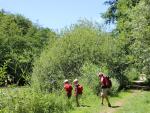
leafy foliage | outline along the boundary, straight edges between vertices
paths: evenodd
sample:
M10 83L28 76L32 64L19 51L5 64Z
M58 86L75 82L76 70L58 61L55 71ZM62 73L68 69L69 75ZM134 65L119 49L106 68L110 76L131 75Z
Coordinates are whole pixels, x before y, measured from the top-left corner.
M108 10L104 13L102 15L103 18L105 19L106 23L112 23L110 22L115 23L116 21L118 26L118 22L121 20L124 21L122 20L128 19L128 15L126 14L126 10L129 9L130 9L138 4L140 0L126 0L128 1L122 0L106 0L105 3L106 5L110 5L109 6Z
M15 113L31 113L29 112L36 113L63 113L68 111L73 108L71 100L70 102L65 99L64 95L60 94L44 94L40 92L34 92L32 89L28 88L12 88L10 89L2 89L4 90L0 93L1 99L0 97L1 104L0 108L0 112L5 113L10 113L8 112Z
M56 34L49 29L36 26L38 25L33 25L31 21L27 19L20 15L15 15L8 13L4 12L6 11L1 11L0 14L0 65L3 65L5 61L10 60L9 64L8 64L6 72L13 78L14 78L14 82L18 84L22 84L22 85L26 82L25 79L27 77L31 74L32 68L32 64L34 60L34 58L39 56L41 50L49 43L55 38Z
M86 61L90 61L92 63L101 66L99 67L103 67L102 64L106 64L107 66L107 60L111 58L113 51L115 54L116 49L114 45L113 44L114 40L108 35L104 33L103 33L89 23L86 24L80 23L76 25L69 30L66 30L66 31L59 40L56 41L51 48L49 46L42 54L38 61L35 63L33 73L33 81L39 81L41 88L39 89L49 89L50 91L53 90L48 88L54 87L58 87L59 89L59 83L61 87L62 80L63 78L67 78L73 79L82 75L80 70L83 65ZM34 86L38 86L40 85L36 85Z
M109 17L107 11L105 14L106 18L106 22L108 18L108 20L113 21L113 19L114 17L110 15L114 15L118 18L115 18L117 28L114 30L115 37L118 38L118 42L120 42L119 48L121 49L120 51L120 55L119 55L121 59L117 62L118 67L123 67L120 71L121 73L119 74L124 74L125 70L131 68L137 68L137 73L144 73L147 75L147 79L149 79L150 78L149 75L150 75L149 70L149 46L149 29L150 31L149 22L149 11L150 11L149 7L150 5L148 0L130 0L126 1L122 0L118 0L116 1L112 1L112 5L110 1L109 1L110 7L114 5L116 6L113 13L112 9L108 9L108 12L111 12ZM120 63L124 65L121 66ZM136 75L139 76L140 74ZM115 61L113 60L112 60L113 62ZM119 62L119 66L118 64Z
M149 68L149 50L149 45L150 39L149 41L150 31L150 18L149 14L150 8L150 4L147 0L143 0L134 8L132 10L129 14L130 17L132 21L127 21L126 24L127 28L129 28L131 29L129 33L129 37L130 37L135 40L134 41L130 48L133 52L131 53L135 56L136 60L136 64L141 73L145 73L146 74L148 79L150 78L149 76L150 74L148 67Z
M7 75L6 77L7 71L6 73L7 66L6 68L7 64L6 63L1 67L0 68L0 86L4 85L6 80L7 80Z

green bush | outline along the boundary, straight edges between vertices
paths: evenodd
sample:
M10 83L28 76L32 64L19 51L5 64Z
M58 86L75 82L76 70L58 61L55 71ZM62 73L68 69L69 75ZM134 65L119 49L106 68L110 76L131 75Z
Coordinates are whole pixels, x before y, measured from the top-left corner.
M0 94L1 95L0 102L0 112L5 113L62 113L67 112L71 109L73 108L72 103L72 101L68 101L68 98L67 100L65 96L60 93L56 94L52 93L51 94L47 93L44 94L40 92L37 93L32 90L33 89L25 88L13 88L9 89L4 89Z
M82 67L85 62L89 61L94 64L100 64L107 61L106 58L107 60L111 56L112 48L109 47L108 42L109 41L111 41L111 38L107 35L104 34L100 31L98 29L83 25L75 25L73 29L71 29L63 34L62 37L55 42L52 47L47 47L47 48L41 55L39 59L34 63L34 67L32 76L32 80L33 86L39 87L41 87L37 89L47 90L51 91L55 89L59 89L59 88L62 84L63 79L67 78L68 79L73 79L77 77L82 77L81 70ZM33 84L38 84L39 85L35 85Z
M9 64L6 64L10 61L6 61L2 67L0 67L0 86L2 86L6 85L6 81L8 81L7 70L7 65ZM10 79L10 78L9 77L9 79Z
M98 66L91 63L85 63L81 69L82 75L82 79L84 80L82 80L86 86L87 85L93 92L95 92L93 93L98 95L100 91L100 88L99 79L97 75L99 71L100 73L100 68Z
M137 80L138 79L140 74L136 68L131 68L133 67L126 69L124 74L128 79L130 82L134 80Z
M120 85L118 81L119 80L117 80L113 78L111 78L112 84L112 86L110 90L110 94L114 96L115 95L117 95L120 87Z
M100 82L98 76L97 76L99 72L103 72L108 76L112 76L110 75L109 75L109 71L107 67L103 65L103 67L100 67L91 63L87 62L88 63L85 63L81 69L82 75L82 79L83 83L91 89L94 93L95 94L97 94L98 95L101 89L99 82ZM119 89L120 85L118 81L119 80L117 80L114 78L112 78L110 77L112 82L112 87L110 91L111 96L112 95L116 95Z
M7 72L6 73L6 68L4 67L0 67L0 86L4 85L5 84L5 80L7 80L6 74Z

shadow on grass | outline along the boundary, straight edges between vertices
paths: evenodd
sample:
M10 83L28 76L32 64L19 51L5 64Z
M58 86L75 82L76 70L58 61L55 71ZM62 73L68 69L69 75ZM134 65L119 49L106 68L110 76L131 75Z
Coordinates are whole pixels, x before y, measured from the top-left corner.
M80 105L80 107L90 107L92 106L86 105Z
M122 106L120 106L111 106L111 108L118 108Z

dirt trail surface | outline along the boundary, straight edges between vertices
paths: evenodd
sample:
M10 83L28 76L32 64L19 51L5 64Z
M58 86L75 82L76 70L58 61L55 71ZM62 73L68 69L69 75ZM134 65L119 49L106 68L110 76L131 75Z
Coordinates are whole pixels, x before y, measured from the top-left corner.
M128 99L130 99L136 95L136 96L142 91L138 90L131 90L131 94L129 96L122 99L118 100L114 103L112 103L112 107L108 107L106 104L102 107L100 112L98 113L117 113L115 112L119 109L125 104Z

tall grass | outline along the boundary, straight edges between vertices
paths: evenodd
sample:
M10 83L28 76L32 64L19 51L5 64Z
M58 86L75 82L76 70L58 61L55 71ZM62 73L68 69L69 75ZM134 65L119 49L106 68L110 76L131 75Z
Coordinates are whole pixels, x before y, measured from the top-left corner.
M47 93L43 94L42 92L38 92L38 93L33 91L32 89L28 88L12 88L10 89L1 89L0 96L1 96L0 101L0 112L3 113L63 113L68 111L68 110L73 108L72 103L72 101L68 101L65 96L60 93L56 94L52 93L51 94Z

